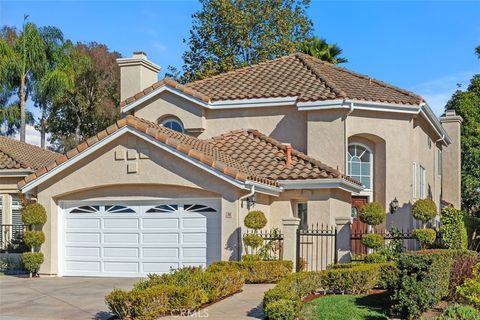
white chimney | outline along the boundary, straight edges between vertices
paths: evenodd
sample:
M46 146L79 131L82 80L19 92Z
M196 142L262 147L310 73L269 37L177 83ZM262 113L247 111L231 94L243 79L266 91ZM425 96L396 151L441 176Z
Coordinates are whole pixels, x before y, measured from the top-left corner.
M119 65L120 69L121 93L120 91L121 101L122 101L132 96L148 87L158 81L158 74L161 68L156 64L147 59L147 55L143 52L134 52L132 58L121 58L117 59L117 64Z

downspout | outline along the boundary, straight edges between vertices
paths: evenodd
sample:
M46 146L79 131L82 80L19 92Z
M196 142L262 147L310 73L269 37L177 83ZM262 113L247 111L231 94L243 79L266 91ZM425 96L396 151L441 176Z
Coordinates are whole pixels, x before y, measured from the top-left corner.
M249 185L251 186L250 191L247 195L240 197L237 206L237 224L239 232L238 235L238 248L237 252L238 252L237 260L240 261L242 253L240 249L241 249L242 240L241 223L240 213L241 209L241 205L242 201L254 195L255 193L255 185Z

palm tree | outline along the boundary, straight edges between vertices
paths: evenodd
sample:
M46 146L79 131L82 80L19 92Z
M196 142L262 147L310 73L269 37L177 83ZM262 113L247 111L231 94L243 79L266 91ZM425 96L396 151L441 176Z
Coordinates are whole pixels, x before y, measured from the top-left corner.
M29 16L25 15L23 29L19 35L9 41L6 39L0 39L0 80L2 84L7 83L12 90L18 90L19 104L20 108L20 140L25 142L27 117L26 102L28 95L32 88L32 83L35 74L39 73L46 58L45 53L45 44L35 24L27 22L26 21Z
M321 60L334 64L339 64L348 62L347 58L339 57L343 50L335 44L328 44L325 39L319 38L315 36L312 38L306 39L300 46L300 51L304 53L308 54Z

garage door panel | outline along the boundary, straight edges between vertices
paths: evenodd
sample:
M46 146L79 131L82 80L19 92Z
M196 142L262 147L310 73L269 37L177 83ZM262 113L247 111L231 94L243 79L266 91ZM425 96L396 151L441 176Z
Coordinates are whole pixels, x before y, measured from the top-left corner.
M143 264L142 262L143 272L146 273L165 273L169 272L173 269L178 269L180 265L178 262L144 262Z
M111 229L128 229L137 230L139 226L139 221L138 219L126 218L121 219L117 218L106 218L102 221L104 222L103 228L106 230Z
M63 271L65 275L82 276L118 276L139 277L152 273L163 273L186 266L204 266L220 257L221 222L219 213L211 201L208 206L192 200L192 205L176 204L172 201L165 205L137 204L132 206L121 202L113 205L111 200L108 204L87 204L65 210L63 244Z
M178 247L166 248L157 248L159 247L145 248L146 247L142 248L142 257L145 258L173 258L178 259L179 257L179 249Z
M139 242L139 235L136 233L104 233L103 236L103 243L108 244L138 244Z
M79 247L69 246L67 247L66 248L66 257L71 258L76 258L80 257L85 258L100 258L100 248L98 247Z
M66 226L67 228L78 229L99 229L101 225L101 219L99 218L68 218L66 222Z
M134 273L139 273L139 262L127 262L122 260L122 261L113 262L109 261L105 261L104 264L104 271L107 272Z
M178 229L179 225L179 218L143 218L142 221L142 225L143 229L147 230L150 229Z
M66 235L66 244L75 243L81 244L83 243L96 244L100 244L101 237L101 233L87 233L81 232L83 233L77 232L78 233L72 232L67 232Z
M163 234L155 233L143 233L142 236L142 243L149 244L160 244L158 245L165 244L178 244L179 242L179 237L178 233L161 233Z
M103 257L106 258L133 258L138 259L139 257L139 248L135 247L130 248L128 247L104 247L103 250Z

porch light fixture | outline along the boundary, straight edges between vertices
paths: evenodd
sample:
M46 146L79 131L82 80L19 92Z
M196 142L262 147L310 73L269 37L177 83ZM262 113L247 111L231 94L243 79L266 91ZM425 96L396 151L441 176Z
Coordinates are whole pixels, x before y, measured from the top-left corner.
M399 206L399 202L396 197L395 197L393 201L390 204L390 213L393 214L398 210Z

